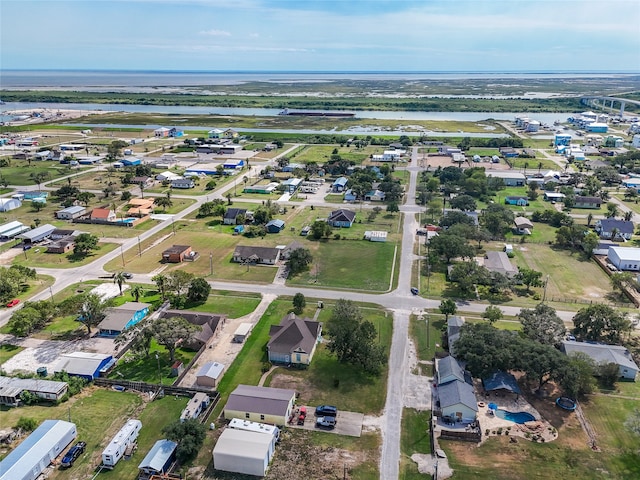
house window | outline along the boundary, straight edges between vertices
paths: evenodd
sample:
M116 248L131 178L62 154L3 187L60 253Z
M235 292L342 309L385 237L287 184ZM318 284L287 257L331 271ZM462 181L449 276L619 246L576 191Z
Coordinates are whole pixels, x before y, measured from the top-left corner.
M250 418L250 413L245 413L245 418L248 419Z
M263 415L260 415L260 420L265 420L265 415L261 414Z

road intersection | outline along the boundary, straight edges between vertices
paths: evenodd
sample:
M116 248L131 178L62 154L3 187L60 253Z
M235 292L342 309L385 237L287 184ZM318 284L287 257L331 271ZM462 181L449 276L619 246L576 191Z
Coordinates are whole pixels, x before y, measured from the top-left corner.
M401 420L404 406L404 387L410 369L406 361L409 347L409 322L411 314L419 314L429 309L437 309L441 301L411 295L413 273L419 256L414 254L416 244L421 237L416 236L419 214L423 209L415 203L418 176L421 170L418 148L413 146L411 160L404 169L409 173L409 183L406 191L405 202L399 209L403 215L401 243L398 247L399 263L398 285L395 289L390 285L389 292L378 294L365 292L302 287L289 287L280 282L264 285L217 281L213 280L209 282L213 289L258 293L275 297L283 295L292 296L299 291L309 298L342 299L379 304L393 313L393 333L389 359L389 372L386 403L382 417L382 444L380 464L380 479L397 479L399 474ZM230 184L216 192L195 197L188 196L196 201L180 212L163 221L136 237L122 241L121 246L87 265L71 269L36 268L38 273L52 276L56 280L51 288L40 292L32 297L32 301L45 300L54 294L80 281L98 279L108 274L103 268L107 263L131 248L137 248L138 242L149 238L170 227L172 223L199 209L201 204L215 198L222 198L234 186ZM478 314L484 311L486 304L470 302L457 302L459 311ZM135 283L153 283L150 274L136 274ZM521 309L517 307L500 307L506 315L516 315ZM12 312L4 310L0 315L0 326L7 322ZM265 165L252 165L249 175L257 175ZM565 322L571 319L573 312L557 312ZM317 206L323 205L324 201L318 201ZM423 395L431 395L426 390Z

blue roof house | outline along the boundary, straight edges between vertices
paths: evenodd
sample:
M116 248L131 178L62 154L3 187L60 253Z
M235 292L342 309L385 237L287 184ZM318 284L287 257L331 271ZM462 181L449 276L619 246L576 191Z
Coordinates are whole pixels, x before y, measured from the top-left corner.
M347 182L348 184L348 179L345 177L340 177L334 181L332 185L332 191L335 192L343 192L346 188Z
M347 202L354 202L357 200L357 196L353 191L352 189L348 189L345 193L344 197L344 201Z
M152 475L162 475L166 473L173 462L175 458L175 454L177 446L176 442L165 439L157 441L139 465L139 473L140 477L148 478Z
M278 219L274 219L269 222L265 225L265 227L268 233L280 233L280 232L285 226L285 222L282 220Z
M149 314L149 310L150 304L138 302L128 302L120 306L108 309L105 317L99 325L100 335L105 336L116 336L125 330L137 324Z
M124 159L120 161L121 164L125 166L134 166L141 165L141 160L136 158L132 158L130 159Z

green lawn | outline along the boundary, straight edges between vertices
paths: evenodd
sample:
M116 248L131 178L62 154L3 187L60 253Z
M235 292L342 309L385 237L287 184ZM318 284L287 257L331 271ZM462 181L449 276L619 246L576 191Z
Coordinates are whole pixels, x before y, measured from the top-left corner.
M428 314L423 317L412 315L410 319L409 332L412 339L416 347L417 358L421 361L432 361L437 351L443 351L441 346L442 342L442 333L446 323L444 316L437 314Z
M42 162L32 163L30 167L27 161L21 160L16 160L12 159L10 167L2 167L2 178L7 181L10 185L25 185L33 186L38 185L31 179L31 175L47 174L49 177L44 181L47 181L79 171L77 168L72 169L70 166L61 164L54 162ZM82 167L80 170L87 169Z
M74 465L73 469L57 471L52 478L61 479L67 479L90 478L95 469L101 461L101 453L113 436L121 427L127 418L135 418L136 414L143 405L142 398L136 394L105 389L89 388L80 394L73 397L67 402L56 405L46 405L26 406L18 408L0 408L3 427L14 426L20 417L32 418L40 422L46 419L53 419L70 420L77 425L78 433L78 439L87 442L87 448L85 453L81 455ZM151 421L147 427L153 429L154 425Z
M0 365L1 365L8 360L17 354L21 352L25 348L14 345L8 344L2 344L0 347Z
M311 284L324 287L356 289L375 291L387 291L390 286L391 274L395 245L391 243L371 242L362 240L352 241L329 240L325 241L314 242L311 249L314 259L314 263L308 271L289 279L287 283L292 286L299 285L307 286Z
M258 294L223 291L215 291L210 294L207 303L187 309L204 312L223 314L230 318L238 318L247 315L255 310L261 301L261 296Z
M430 427L431 411L418 411L414 409L404 408L402 418L400 471L399 480L420 480L425 478L424 474L419 473L417 465L411 458L414 453L427 454L431 454Z
M116 249L119 245L115 243L99 243L98 248L82 259L76 259L73 255L73 251L62 254L46 253L46 247L36 247L24 252L23 255L19 255L15 257L13 264L18 265L22 265L33 268L35 267L50 268L74 268L83 266Z
M138 466L158 439L159 440L165 438L161 432L165 426L178 420L181 412L185 407L189 399L185 397L168 396L147 404L138 418L142 422L142 427L137 441L139 446L130 459L119 462L114 470L102 472L98 478L108 478L116 480L135 479L138 472Z
M109 373L109 378L116 379L124 379L134 381L140 381L150 383L160 383L160 376L162 385L172 385L177 378L171 376L171 367L172 363L170 359L169 353L164 346L158 345L154 338L152 341L149 355L145 357L139 357L127 352L118 362L113 370ZM197 352L193 350L178 348L175 353L175 361L181 361L185 367L194 357Z
M589 421L596 431L598 445L602 450L613 478L640 478L640 437L634 435L623 427L623 423L634 409L640 409L640 395L634 399L620 398L596 395L590 397L588 402L583 402L582 407Z

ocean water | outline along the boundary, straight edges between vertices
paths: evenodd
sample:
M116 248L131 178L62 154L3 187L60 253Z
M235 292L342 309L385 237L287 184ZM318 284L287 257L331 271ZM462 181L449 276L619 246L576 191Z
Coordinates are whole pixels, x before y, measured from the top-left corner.
M0 70L0 89L86 87L99 87L104 86L119 87L173 86L232 85L255 81L272 82L311 81L320 82L331 80L423 80L503 79L602 78L616 78L635 75L631 73L619 72L328 72L262 71L258 72L242 71L130 71L104 70Z

